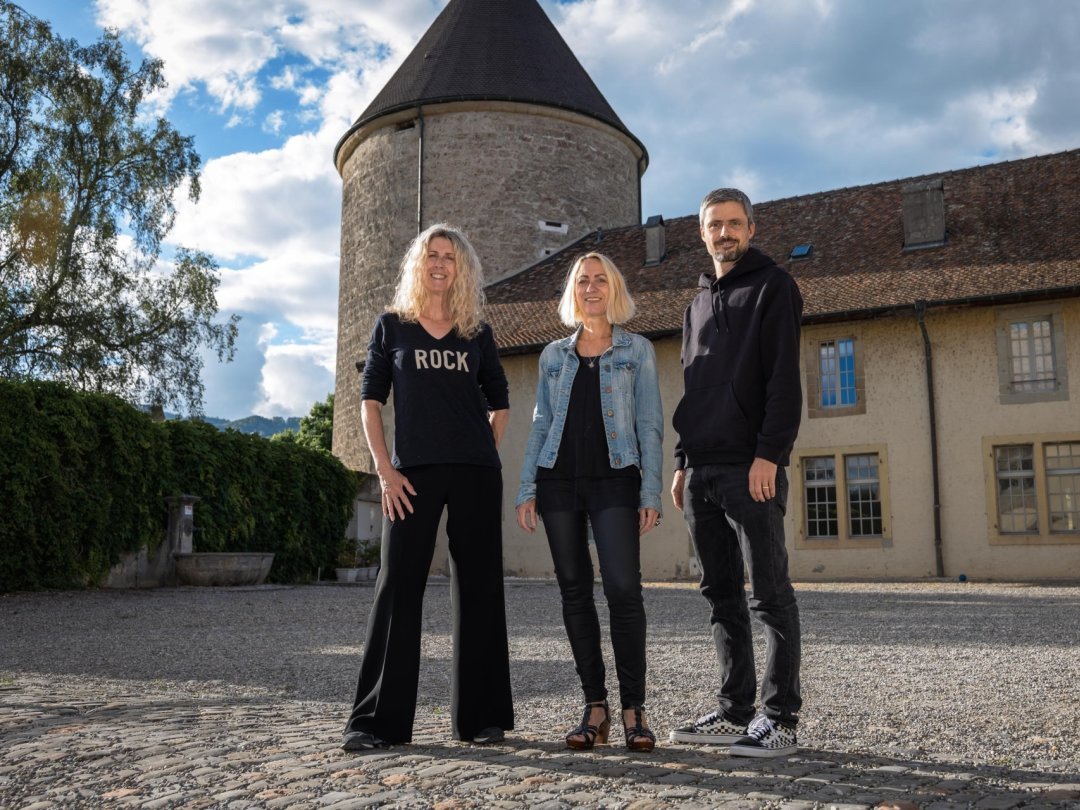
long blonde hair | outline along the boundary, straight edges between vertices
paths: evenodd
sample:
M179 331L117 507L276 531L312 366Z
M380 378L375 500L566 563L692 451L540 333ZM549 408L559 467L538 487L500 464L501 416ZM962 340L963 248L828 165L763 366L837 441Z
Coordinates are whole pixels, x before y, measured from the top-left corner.
M439 236L447 239L453 244L456 260L456 277L446 296L446 310L458 335L469 339L479 332L481 325L481 314L485 301L481 263L476 252L463 232L459 229L444 223L438 223L427 228L414 239L404 254L394 295L388 309L405 321L417 322L427 302L427 293L422 281L422 275L431 241Z
M574 327L583 320L577 305L575 290L578 271L586 260L595 259L600 262L608 278L609 290L606 317L610 324L621 324L631 319L637 309L630 294L624 277L612 260L605 255L597 252L589 252L576 259L568 273L562 295L558 307L558 313L561 321L567 326Z

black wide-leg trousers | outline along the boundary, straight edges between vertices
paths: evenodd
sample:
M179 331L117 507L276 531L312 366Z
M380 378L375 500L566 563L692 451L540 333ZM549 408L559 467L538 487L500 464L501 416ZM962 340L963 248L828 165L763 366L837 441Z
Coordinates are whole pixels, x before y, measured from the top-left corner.
M442 511L446 509L452 582L453 654L451 717L453 739L471 739L483 729L493 726L508 730L514 727L504 595L501 524L502 477L500 469L473 465L427 465L401 470L418 494L410 497L415 512L393 521L383 543L381 560L354 706L345 730L369 732L390 743L404 743L412 740L419 674L423 598Z

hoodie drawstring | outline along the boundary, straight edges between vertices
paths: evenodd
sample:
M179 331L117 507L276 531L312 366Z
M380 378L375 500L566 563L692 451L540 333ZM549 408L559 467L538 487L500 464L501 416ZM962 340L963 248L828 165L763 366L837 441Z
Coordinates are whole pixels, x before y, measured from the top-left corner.
M726 333L730 333L724 299L725 290L721 289L716 295L711 296L714 320L717 330ZM719 309L716 303L719 302ZM721 326L721 319L723 323Z

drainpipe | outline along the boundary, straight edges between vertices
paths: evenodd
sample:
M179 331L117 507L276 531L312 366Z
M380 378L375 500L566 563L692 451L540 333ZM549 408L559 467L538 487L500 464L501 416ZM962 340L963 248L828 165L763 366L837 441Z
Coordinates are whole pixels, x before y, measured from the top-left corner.
M642 162L645 160L643 155L637 162L637 196L638 218L638 223L644 223L643 213L642 190L642 179L643 173Z
M424 120L422 108L419 104L417 110L418 140L418 160L417 183L417 236L423 231L423 174L424 152Z
M925 323L926 301L921 299L914 304L918 323L921 331L924 347L928 400L931 455L935 561L937 577L944 577L941 525L941 511L937 438L935 401L932 364L932 349Z

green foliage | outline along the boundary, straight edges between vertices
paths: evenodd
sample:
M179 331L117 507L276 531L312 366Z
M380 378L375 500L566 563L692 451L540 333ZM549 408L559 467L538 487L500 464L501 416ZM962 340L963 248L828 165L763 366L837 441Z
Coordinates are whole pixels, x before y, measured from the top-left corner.
M273 436L277 441L294 442L309 449L322 451L328 453L332 453L332 438L334 411L334 393L329 393L325 401L315 403L308 415L300 418L298 431L286 430Z
M218 265L205 253L179 248L173 256L161 257L161 245L174 222L176 195L184 190L192 201L198 200L200 160L191 137L182 136L163 118L146 118L145 99L165 87L161 60L145 60L137 68L129 64L117 34L109 33L87 48L55 36L49 26L7 0L0 0L0 191L0 378L59 380L86 391L115 393L131 401L180 406L197 413L202 405L202 348L210 348L221 360L233 357L237 318L217 320Z
M0 522L0 591L79 587L96 583L122 555L144 548L155 549L164 538L167 518L164 496L185 493L201 496L195 508L196 551L271 551L276 554L270 577L275 583L312 580L319 568L331 569L349 542L344 538L358 484L357 476L331 455L288 442L272 442L261 437L216 429L205 422L180 420L159 423L112 395L76 393L62 384L43 382L15 383L0 381Z

